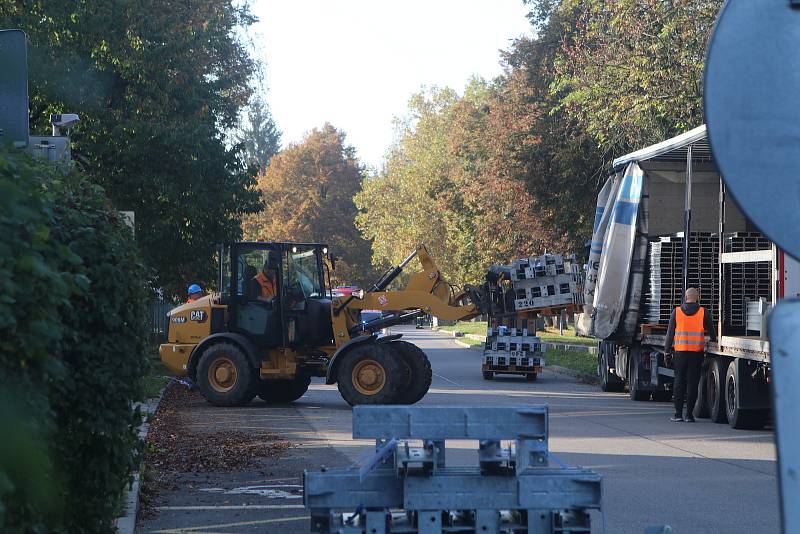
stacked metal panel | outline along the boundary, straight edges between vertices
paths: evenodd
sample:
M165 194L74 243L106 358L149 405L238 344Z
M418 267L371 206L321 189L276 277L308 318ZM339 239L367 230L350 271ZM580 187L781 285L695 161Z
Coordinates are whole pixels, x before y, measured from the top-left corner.
M671 311L681 303L683 288L682 276L683 260L683 233L662 237L650 243L649 264L649 282L645 288L645 318L648 323L668 324ZM745 329L747 324L747 303L764 299L769 302L772 295L772 269L769 262L725 264L725 301L724 320L726 325ZM719 246L718 233L693 233L690 242L689 286L700 289L700 303L706 310L710 310L714 321L718 321L720 317L719 300L721 288L719 277ZM772 244L764 235L753 232L724 234L724 252L742 252L771 249Z
M538 336L530 336L527 329L510 328L503 325L496 328L488 327L484 348L484 364L491 366L511 366L519 370L532 367L541 367L545 365L543 354L546 350L546 344L543 344Z
M726 284L725 291L726 313L726 325L746 328L747 322L747 302L763 299L771 303L772 291L772 268L770 262L753 262L726 265ZM772 243L762 234L754 232L741 232L724 235L724 252L745 252L771 249Z
M650 323L668 325L672 310L681 304L684 289L682 280L683 272L684 243L683 232L669 236L664 236L650 244L649 265L650 278L645 290L645 318ZM710 310L713 320L719 320L719 247L718 234L697 232L691 234L689 269L688 278L689 286L698 288L700 292L700 303L706 310Z
M574 255L545 254L540 256L536 256L514 260L510 267L511 277L514 295L514 306L517 311L532 310L554 307L568 306L583 303L583 275Z

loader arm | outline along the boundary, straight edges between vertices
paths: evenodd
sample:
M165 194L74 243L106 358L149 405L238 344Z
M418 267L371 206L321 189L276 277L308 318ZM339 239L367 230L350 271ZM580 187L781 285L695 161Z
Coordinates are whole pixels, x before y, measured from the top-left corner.
M483 313L480 288L466 286L467 291L456 290L442 275L437 265L424 245L420 245L401 265L390 270L391 278L386 275L361 299L352 298L334 300L332 308L332 319L335 341L337 347L349 341L353 329L358 327L357 321L360 310L368 309L395 312L414 310L421 314L429 314L444 320L463 320L472 318ZM401 272L403 268L415 255L423 269L412 276L405 288L387 291L384 287Z

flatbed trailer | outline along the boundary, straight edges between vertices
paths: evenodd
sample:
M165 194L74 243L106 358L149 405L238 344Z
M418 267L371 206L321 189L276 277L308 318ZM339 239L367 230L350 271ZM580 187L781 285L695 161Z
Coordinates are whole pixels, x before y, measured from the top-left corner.
M627 388L633 401L670 400L675 374L665 350L665 307L657 324L651 324L652 311L646 305L646 293L665 284L650 261L653 243L670 235L682 241L682 274L671 287L682 294L694 276L704 276L708 287L701 288L701 304L714 314L717 341L707 343L695 415L738 428L761 428L770 420L770 350L763 318L780 298L800 295L800 263L761 237L756 250L726 251L726 239L733 235L753 235L757 230L728 196L708 146L705 125L681 135L614 160L611 176L598 197L585 292L586 305L577 322L578 333L599 339L598 370L603 391L620 391ZM733 308L746 315L748 300L733 269L746 272L754 263L761 273L762 303L753 298L750 306L758 311L742 324L733 320ZM704 246L713 247L714 265L692 265L690 248L699 232L706 236Z

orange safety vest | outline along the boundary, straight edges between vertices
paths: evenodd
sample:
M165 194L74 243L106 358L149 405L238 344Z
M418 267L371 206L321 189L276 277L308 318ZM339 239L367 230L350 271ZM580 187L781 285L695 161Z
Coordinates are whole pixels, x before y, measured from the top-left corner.
M698 312L693 315L686 315L679 306L676 310L676 323L674 335L674 350L682 352L703 352L705 348L704 315L705 311L703 307L699 308Z
M259 272L255 277L255 279L259 284L261 288L261 298L271 298L275 297L277 292L274 280L269 280L263 272Z

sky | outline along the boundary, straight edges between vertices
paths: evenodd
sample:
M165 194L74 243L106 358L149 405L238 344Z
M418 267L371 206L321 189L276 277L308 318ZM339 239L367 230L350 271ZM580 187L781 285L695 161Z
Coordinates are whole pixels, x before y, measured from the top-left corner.
M529 8L519 0L252 0L252 12L261 20L251 28L250 36L256 45L254 54L266 64L267 91L266 98L282 136L283 145L301 140L308 131L329 122L347 134L347 142L355 148L362 163L379 169L393 138L393 118L404 116L410 96L425 86L447 86L461 91L470 77L475 74L490 79L502 73L499 50L508 48L514 38L530 33L530 26L525 16Z

